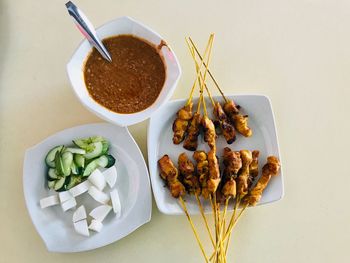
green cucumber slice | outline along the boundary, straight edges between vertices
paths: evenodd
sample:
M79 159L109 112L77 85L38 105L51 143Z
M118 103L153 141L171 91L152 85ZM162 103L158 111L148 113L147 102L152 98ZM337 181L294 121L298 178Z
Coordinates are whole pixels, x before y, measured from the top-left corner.
M73 175L74 176L69 176L71 177L69 182L66 187L66 190L68 190L82 182L83 178L81 176Z
M85 159L83 155L79 154L74 154L74 161L77 167L82 168L84 168L85 164Z
M85 177L90 175L93 171L99 167L97 160L94 160L90 162L86 167L83 173L84 178Z
M72 161L71 166L71 173L75 175L79 174L79 169L76 165L74 161Z
M53 189L55 184L55 181L48 181L47 185L48 183L48 188L51 189Z
M83 156L87 159L92 159L97 157L101 155L102 153L103 147L102 142L95 142L91 144L89 144L94 146L93 150L90 152L88 152Z
M107 141L103 141L101 142L102 144L102 154L107 154L109 149L109 143Z
M100 157L96 160L99 166L104 168L108 168L114 165L115 163L115 158L113 156L109 155L104 155Z
M54 179L58 179L58 175L55 169L53 168L49 168L48 173L48 179L52 180Z
M94 148L95 147L89 144L91 144L91 140L89 138L87 139L81 139L73 140L73 143L77 146L83 149L87 152L89 152L93 150Z
M66 179L67 178L63 177L59 179L60 180L55 181L54 188L54 190L59 191L63 191L63 187L65 183Z
M64 175L64 169L62 160L61 155L59 151L57 151L55 155L55 165L56 173L59 175Z
M75 154L85 154L86 152L84 149L78 148L69 147L64 150L72 153Z
M55 159L56 153L61 151L62 150L64 146L57 146L53 148L47 153L45 160L45 162L49 167L54 168L55 168L56 164L55 166Z
M61 156L63 167L63 175L68 176L70 175L71 171L71 166L73 162L73 154L70 152L63 152Z

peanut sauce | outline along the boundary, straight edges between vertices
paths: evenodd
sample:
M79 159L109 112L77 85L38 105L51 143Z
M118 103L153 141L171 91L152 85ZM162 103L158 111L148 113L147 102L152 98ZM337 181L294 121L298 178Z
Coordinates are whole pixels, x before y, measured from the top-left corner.
M158 97L164 84L166 76L166 69L162 57L157 49L146 41L131 35L118 35L103 40L103 43L110 54L113 62L109 62L103 58L95 48L93 50L88 57L84 69L84 78L87 89L91 97L97 102L106 108L114 112L121 113L133 113L141 111L152 105Z

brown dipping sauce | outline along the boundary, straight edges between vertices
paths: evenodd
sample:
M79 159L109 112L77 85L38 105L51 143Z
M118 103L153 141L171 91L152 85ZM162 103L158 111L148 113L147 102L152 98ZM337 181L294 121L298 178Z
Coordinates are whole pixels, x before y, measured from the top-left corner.
M147 108L155 102L161 91L165 81L166 71L163 60L157 49L146 41L131 35L118 35L103 40L103 43L110 54L113 62L109 62L103 58L95 48L93 50L88 57L84 69L84 78L87 89L91 97L98 103L114 112L121 113L133 113L141 111Z

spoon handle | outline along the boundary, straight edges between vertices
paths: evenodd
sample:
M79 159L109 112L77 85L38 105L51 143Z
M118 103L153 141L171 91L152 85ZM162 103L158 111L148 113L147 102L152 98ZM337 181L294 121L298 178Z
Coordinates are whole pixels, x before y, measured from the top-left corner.
M75 23L79 30L88 40L99 52L105 59L111 62L113 60L112 59L109 53L101 41L97 36L96 32L92 24L81 10L70 1L65 4L69 14L73 18Z

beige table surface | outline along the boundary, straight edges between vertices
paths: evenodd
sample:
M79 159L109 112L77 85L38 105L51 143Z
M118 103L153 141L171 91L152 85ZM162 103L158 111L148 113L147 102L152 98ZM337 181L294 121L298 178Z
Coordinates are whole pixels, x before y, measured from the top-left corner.
M169 42L177 54L183 69L183 76L172 98L182 98L186 96L194 76L193 65L183 39L189 34L203 46L209 33L216 32L212 68L226 93L266 94L271 98L275 112L285 176L285 198L280 202L249 210L237 227L229 262L349 262L350 216L348 191L350 182L349 159L350 42L350 2L329 0L287 1L278 0L224 1L147 1L115 0L75 1L89 16L96 26L119 16L128 15L142 21L156 30ZM80 105L70 87L65 70L65 64L82 38L67 15L63 0L45 1L19 1L1 0L0 5L0 211L0 262L203 262L200 253L185 217L173 217L160 214L154 204L151 222L117 243L89 252L74 254L54 254L48 252L32 224L25 207L22 189L22 164L24 151L53 133L72 126L101 121ZM146 136L147 121L130 128L147 161ZM195 224L203 224L199 217L194 217ZM200 233L206 233L201 225Z

